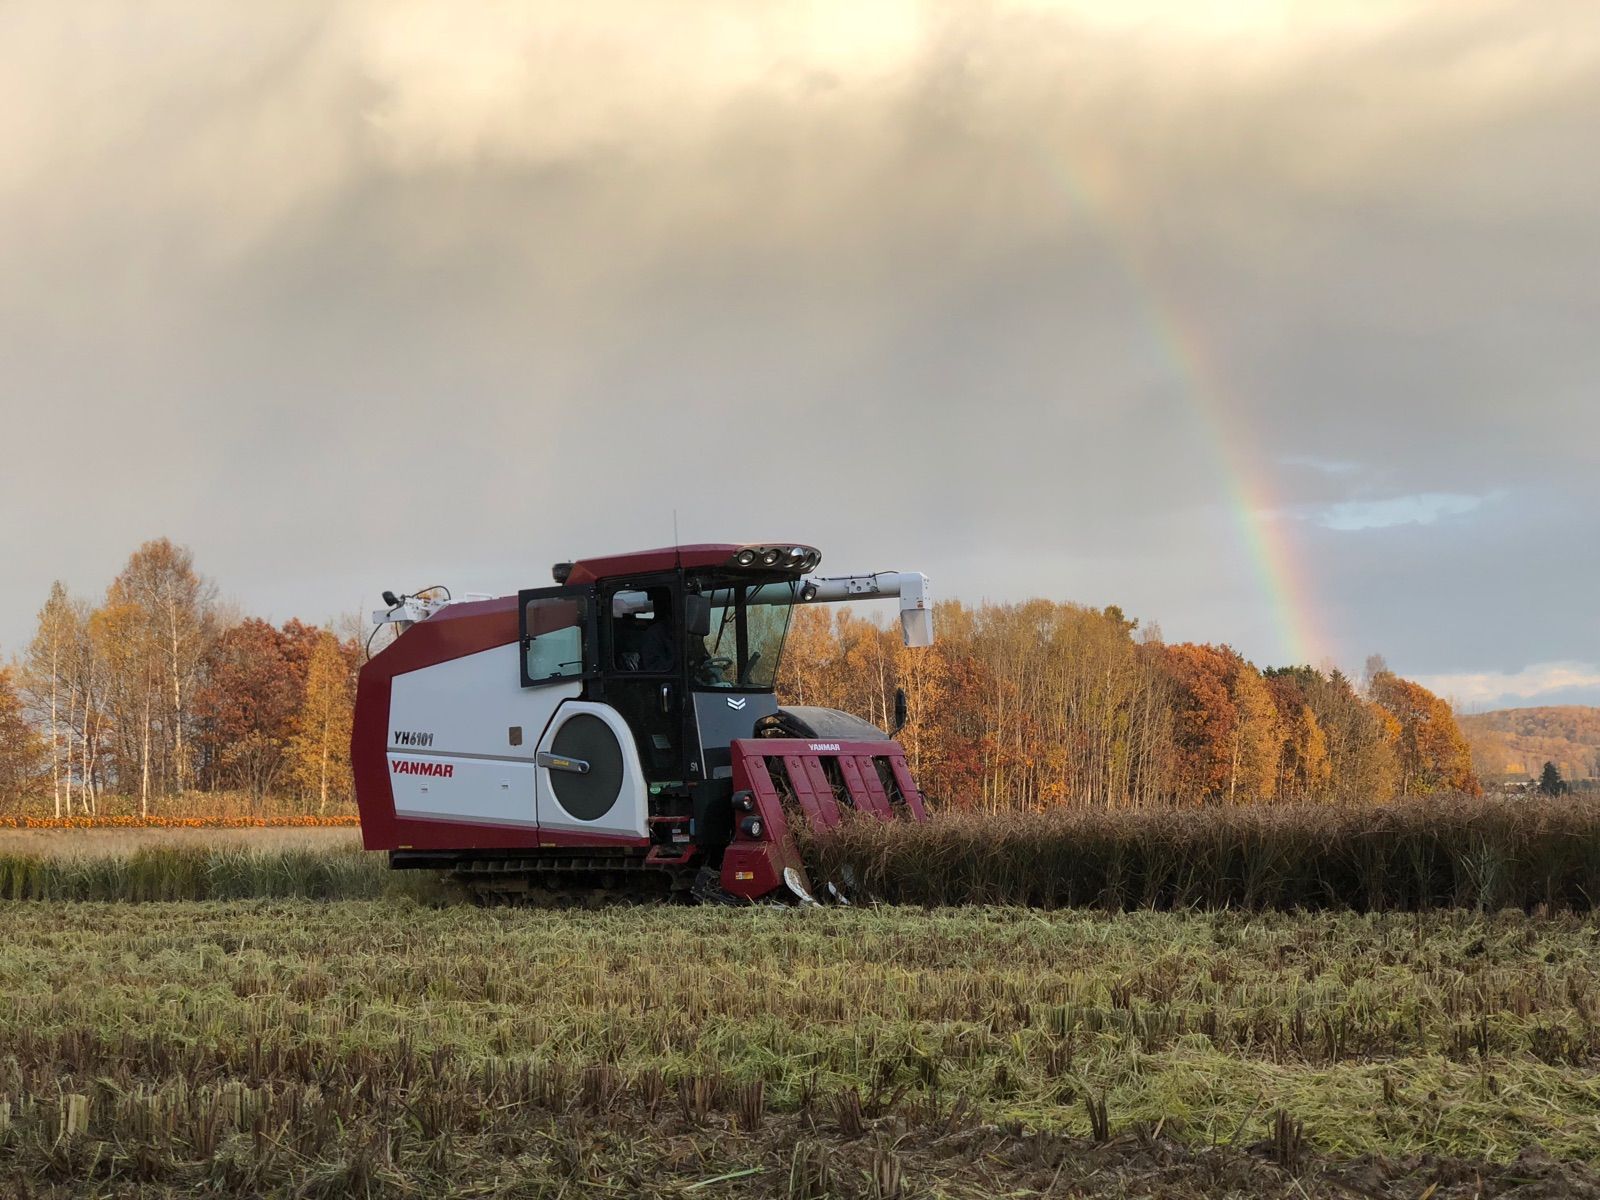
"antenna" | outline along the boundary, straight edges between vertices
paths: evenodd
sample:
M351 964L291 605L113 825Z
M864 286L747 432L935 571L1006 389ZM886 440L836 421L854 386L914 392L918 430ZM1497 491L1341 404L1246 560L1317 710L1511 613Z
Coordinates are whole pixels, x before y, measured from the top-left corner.
M681 553L681 545L679 537L677 508L673 508L673 544L675 555L677 569L682 570Z

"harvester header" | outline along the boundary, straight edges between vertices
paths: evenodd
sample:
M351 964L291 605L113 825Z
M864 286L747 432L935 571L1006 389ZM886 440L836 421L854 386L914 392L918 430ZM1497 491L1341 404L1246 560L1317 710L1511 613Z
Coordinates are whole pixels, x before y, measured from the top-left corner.
M801 822L823 833L852 813L879 820L926 820L925 803L894 736L906 718L903 692L892 732L837 710L779 705L774 689L792 611L801 604L898 598L903 641L916 647L932 644L932 602L926 575L892 571L843 576L815 575L822 554L810 545L784 542L679 546L558 563L551 570L556 586L526 589L513 596L468 599L387 593L374 622L393 624L399 635L361 670L352 752L365 846L389 852L392 867L444 869L493 898L579 897L607 891L689 893L704 899L747 900L779 895L814 898L792 836Z

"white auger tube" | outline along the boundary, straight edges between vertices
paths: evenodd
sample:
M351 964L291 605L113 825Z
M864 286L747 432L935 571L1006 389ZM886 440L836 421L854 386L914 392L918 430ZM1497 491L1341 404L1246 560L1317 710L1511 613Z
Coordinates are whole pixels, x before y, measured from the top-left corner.
M926 647L933 643L933 604L928 577L920 572L880 572L866 575L831 577L804 577L796 602L819 603L898 597L900 601L900 615L904 644L909 647Z

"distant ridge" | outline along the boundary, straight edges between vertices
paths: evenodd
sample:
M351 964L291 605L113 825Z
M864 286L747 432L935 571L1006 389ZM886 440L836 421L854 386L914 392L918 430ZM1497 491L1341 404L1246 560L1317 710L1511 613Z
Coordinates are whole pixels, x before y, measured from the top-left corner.
M1554 762L1568 780L1600 778L1600 707L1575 705L1537 707L1505 709L1458 717L1459 723L1473 750L1475 767L1485 781L1538 775L1545 761Z

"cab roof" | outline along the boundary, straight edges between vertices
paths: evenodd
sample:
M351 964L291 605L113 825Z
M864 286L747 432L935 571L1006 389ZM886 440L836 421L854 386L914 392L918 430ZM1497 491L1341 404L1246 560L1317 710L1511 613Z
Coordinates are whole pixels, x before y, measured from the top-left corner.
M734 570L791 571L798 573L814 569L822 556L815 548L796 542L763 542L759 543L713 543L675 546L588 558L569 563L556 564L552 571L558 583L585 584L615 577L637 575L682 568L687 569L725 568Z

